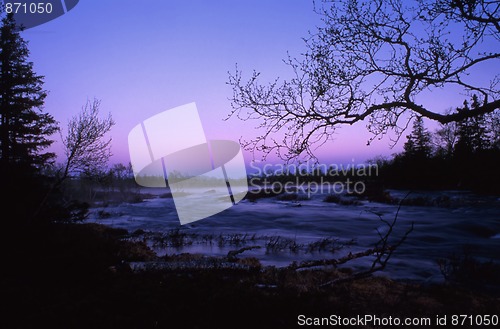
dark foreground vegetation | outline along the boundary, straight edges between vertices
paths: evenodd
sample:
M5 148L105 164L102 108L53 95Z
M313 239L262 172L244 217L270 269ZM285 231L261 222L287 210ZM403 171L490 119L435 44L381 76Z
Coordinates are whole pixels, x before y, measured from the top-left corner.
M236 256L218 259L192 255L172 255L158 259L142 242L127 242L127 232L92 224L58 224L52 226L26 230L21 233L9 232L10 238L2 240L3 264L1 284L2 298L4 302L2 323L4 328L186 328L227 327L250 328L289 328L297 325L297 317L301 314L311 317L328 317L333 314L345 317L368 314L397 317L429 317L434 320L436 315L469 314L500 314L499 294L485 289L479 291L461 284L430 285L399 282L380 277L370 277L322 287L322 283L349 275L349 269L303 269L263 267L254 259L246 259L243 253ZM173 264L169 268L132 271L129 263L134 261L153 261ZM202 263L213 266L195 266Z

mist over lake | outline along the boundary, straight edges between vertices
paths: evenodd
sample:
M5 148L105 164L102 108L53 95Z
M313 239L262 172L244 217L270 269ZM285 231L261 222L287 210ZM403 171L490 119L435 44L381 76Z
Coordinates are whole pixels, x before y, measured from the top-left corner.
M89 220L116 228L124 228L132 234L138 232L134 238L147 241L159 255L186 253L196 253L211 256L225 256L230 251L242 246L261 246L244 252L243 256L255 256L265 265L286 266L295 261L337 257L371 247L379 240L378 232L384 233L388 228L378 217L391 222L398 210L398 205L378 203L364 200L348 205L324 202L326 194L312 194L308 200L306 193L300 194L297 200L284 201L278 196L251 201L247 199L220 213L200 221L180 226L172 198L160 198L166 189L145 189L141 192L155 195L138 203L124 203L116 206L98 207L92 210ZM414 229L395 253L385 271L379 273L395 279L405 279L426 282L441 282L443 278L437 261L454 256L461 257L466 255L482 261L500 261L500 199L494 196L486 197L463 191L413 192L408 196L409 200L421 200L425 197L429 204L441 199L447 199L447 205L402 205L392 235L399 238L414 222ZM172 232L183 235L183 245L155 245L154 241L163 235L167 239ZM372 257L354 262L354 266L365 267L370 265ZM408 191L390 190L391 196L403 198ZM322 243L324 248L314 248ZM220 243L221 238L228 243Z

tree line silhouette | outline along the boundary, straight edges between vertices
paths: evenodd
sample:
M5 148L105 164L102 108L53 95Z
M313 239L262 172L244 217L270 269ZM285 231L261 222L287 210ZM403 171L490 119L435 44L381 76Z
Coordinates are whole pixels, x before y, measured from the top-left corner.
M380 170L379 180L388 187L399 188L424 189L447 189L470 190L482 193L500 193L500 169L498 165L500 161L500 113L496 111L489 113L467 118L461 121L442 124L436 131L431 132L426 128L422 116L416 117L410 134L406 136L403 152L394 155L393 159L375 158ZM462 107L455 109L455 114L475 110L479 105L477 96L473 95L470 101L465 100Z

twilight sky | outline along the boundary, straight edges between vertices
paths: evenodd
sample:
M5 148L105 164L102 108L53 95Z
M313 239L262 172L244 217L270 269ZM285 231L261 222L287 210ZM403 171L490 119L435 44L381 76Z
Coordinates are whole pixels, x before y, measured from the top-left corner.
M49 92L45 109L55 117L64 129L69 118L77 113L88 99L101 99L101 113L111 112L116 124L112 131L114 155L110 162L129 163L127 140L128 132L140 122L162 111L191 102L196 102L208 139L228 139L237 140L242 136L248 139L257 133L251 123L234 119L223 121L231 109L229 99L233 91L226 85L229 71L233 72L236 64L248 77L253 69L262 72L263 79L272 80L277 76L286 77L290 73L282 61L287 55L298 56L305 48L302 39L320 23L319 16L313 12L312 0L272 1L263 0L241 1L159 1L106 0L102 1L81 1L71 12L50 22L25 31L21 34L28 42L36 72L45 76L45 87ZM363 123L340 129L335 141L324 146L318 153L322 162L361 162L380 154L389 155L401 149L402 142L393 149L389 148L390 140L386 138L366 147L369 135ZM59 140L55 149L60 149ZM247 153L245 157L249 160L251 156ZM443 108L450 107L443 103Z

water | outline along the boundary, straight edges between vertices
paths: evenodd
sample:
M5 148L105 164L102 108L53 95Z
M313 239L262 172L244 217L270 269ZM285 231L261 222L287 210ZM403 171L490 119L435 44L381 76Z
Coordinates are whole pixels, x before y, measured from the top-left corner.
M111 207L94 209L89 220L114 227L127 229L130 233L140 230L147 231L150 237L176 230L190 238L190 243L182 247L177 246L152 244L159 255L187 252L223 256L230 250L235 250L245 246L257 246L239 256L256 256L264 265L285 266L295 261L341 257L349 252L361 251L374 246L379 239L379 234L385 234L388 228L381 220L393 222L399 206L365 201L358 205L343 205L323 202L325 195L315 194L309 200L291 201L280 201L276 198L259 199L255 202L244 200L231 208L209 218L183 226L179 224L172 198L148 198L143 203L125 204ZM401 206L391 238L393 243L403 236L413 223L414 229L393 255L387 267L381 274L397 279L414 280L430 282L442 281L443 277L436 260L456 255L461 256L466 254L482 261L500 261L500 199L496 197L479 197L470 193L449 191L440 193L453 201L452 207L420 206ZM364 258L347 264L354 267L365 267L370 265L373 258ZM101 210L107 211L109 217L101 220L96 213ZM391 195L402 198L405 191L391 191ZM159 195L166 190L147 189L147 192ZM322 240L325 248L316 248ZM226 243L219 243L224 236Z

